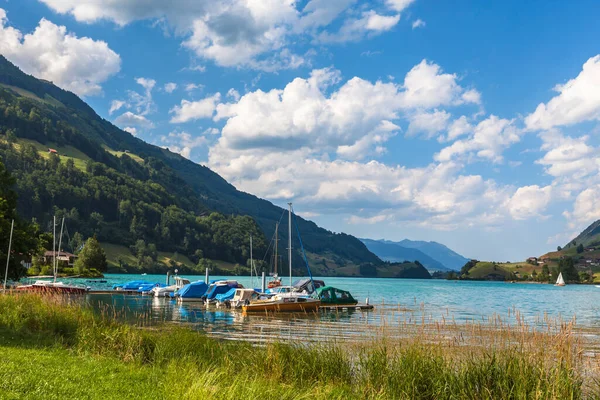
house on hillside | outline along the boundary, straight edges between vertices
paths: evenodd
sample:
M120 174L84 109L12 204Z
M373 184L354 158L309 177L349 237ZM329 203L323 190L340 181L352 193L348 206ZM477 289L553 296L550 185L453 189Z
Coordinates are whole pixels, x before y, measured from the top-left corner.
M54 251L46 251L43 256L44 260L44 263L51 263L54 257L54 254L56 254L56 260L61 261L65 262L71 267L73 266L77 256L71 253L62 251L52 252Z
M538 258L536 257L529 257L526 261L531 264L537 264L538 262Z
M57 150L56 150L52 148L48 148L48 153L51 154L55 154L59 155L58 154Z

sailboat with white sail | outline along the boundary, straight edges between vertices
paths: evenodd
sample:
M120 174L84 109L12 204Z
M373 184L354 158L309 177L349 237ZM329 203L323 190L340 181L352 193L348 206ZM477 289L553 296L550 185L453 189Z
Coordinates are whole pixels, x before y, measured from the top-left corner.
M290 291L286 293L279 293L268 299L251 301L249 304L242 306L243 312L262 312L275 311L300 312L317 311L320 304L320 300L311 297L304 293ZM289 207L288 220L289 224L288 237L288 252L290 288L292 288L292 203L288 203Z
M561 272L560 272L557 280L554 286L564 286L566 285Z

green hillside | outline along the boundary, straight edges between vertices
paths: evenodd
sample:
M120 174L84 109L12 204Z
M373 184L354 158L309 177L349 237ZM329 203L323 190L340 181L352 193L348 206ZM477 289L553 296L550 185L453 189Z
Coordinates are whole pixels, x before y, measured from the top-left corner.
M156 245L159 251L184 255L194 264L204 259L219 260L228 263L245 265L248 258L248 235L254 235L255 254L264 254L275 227L284 210L269 202L239 191L214 172L165 149L148 144L104 120L75 95L46 82L26 75L0 55L0 159L17 180L18 210L20 215L48 227L53 216L64 217L70 233L78 232L85 236L96 235L102 243L133 246L143 239L145 246ZM353 236L330 232L309 221L297 217L305 249L318 257L326 256L331 269L367 263L380 264L380 260ZM294 251L294 265L302 266L303 262L299 253ZM150 264L158 262L154 255L141 264ZM49 154L48 148L56 149L58 154ZM287 230L282 224L280 240Z

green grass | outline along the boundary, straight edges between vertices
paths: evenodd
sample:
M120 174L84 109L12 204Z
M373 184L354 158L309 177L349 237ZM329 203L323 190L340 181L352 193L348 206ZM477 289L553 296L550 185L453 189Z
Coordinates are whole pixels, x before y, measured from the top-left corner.
M125 154L133 159L139 163L143 163L144 161L141 157L137 155L130 152L120 151L118 151L105 147L105 150L111 154L117 157L121 157Z
M75 167L84 172L86 171L86 163L90 158L86 155L74 147L70 146L58 146L52 143L45 145L33 140L19 138L15 146L18 151L20 147L26 144L31 145L35 147L39 155L47 159L49 158L48 147L57 150L61 163L65 164L69 159L73 160Z
M355 346L327 343L308 346L276 343L257 348L247 343L219 341L183 327L155 326L150 329L120 323L58 298L22 294L0 296L0 398L91 399L115 399L147 397L173 399L357 399L576 399L584 397L584 386L571 332L565 331L538 343L529 343L531 337L541 340L545 336L516 333L517 343L496 348L488 345L480 351L458 345L452 354L445 346L413 340L400 343L381 341ZM593 385L585 395L592 399L599 388Z
M27 90L17 87L10 85L0 83L0 87L6 88L11 90L16 93L20 96L29 98L38 101L46 103L50 105L57 106L65 106L61 102L52 97L53 96L46 95L44 99L40 98L35 94Z
M104 250L106 254L109 267L119 267L119 257L129 265L137 265L137 259L126 246L107 243L101 243L101 246ZM171 259L179 265L184 265L191 268L196 265L185 255L159 251L157 255L157 261L169 266ZM232 270L235 266L234 264L218 260L212 260L220 269Z
M471 269L468 276L471 279L486 279L492 276L504 277L504 279L510 279L510 271L502 266L502 264L495 264L491 262L478 262L476 266Z

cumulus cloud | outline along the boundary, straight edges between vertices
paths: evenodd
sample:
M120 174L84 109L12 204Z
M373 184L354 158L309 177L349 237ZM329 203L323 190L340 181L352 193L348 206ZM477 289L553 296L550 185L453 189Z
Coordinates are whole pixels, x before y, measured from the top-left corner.
M600 185L595 185L595 186L587 188L579 193L575 201L572 212L565 211L563 215L567 218L569 227L573 228L582 229L589 224L596 220L600 219Z
M600 92L597 87L600 87L600 55L597 55L587 60L583 66L582 70L576 78L569 80L565 85L556 85L554 89L559 94L546 103L539 104L535 111L525 118L525 123L528 129L535 130L543 129L547 130L553 127L570 125L585 121L596 120L600 120Z
M124 127L123 130L135 136L137 135L137 129L134 127Z
M0 53L27 73L53 82L60 87L73 92L81 96L88 96L100 94L102 90L101 84L119 71L121 62L119 55L109 48L107 43L86 37L78 37L73 33L68 33L66 27L56 25L43 18L32 33L24 34L15 28L8 26L8 20L5 10L0 9Z
M425 138L429 139L433 137L438 133L446 129L449 120L451 116L447 111L437 109L432 112L422 112L409 116L410 123L407 132L407 136L414 136L421 133L424 134Z
M190 83L185 85L185 90L186 92L190 92L196 90L203 89L205 85L199 84Z
M422 108L431 108L443 105L456 105L464 103L477 103L480 99L472 94L465 95L465 91L457 82L457 75L453 74L443 73L439 65L422 60L419 64L413 67L405 76L403 87L405 90L402 96L402 102L405 107Z
M176 83L170 82L164 85L164 91L168 93L172 93L176 90L178 86Z
M172 132L165 136L161 136L161 141L165 147L167 147L172 151L178 153L184 157L190 159L192 150L198 147L205 145L207 141L206 137L202 136L193 136L186 132Z
M153 128L154 124L144 116L142 115L135 114L129 111L127 111L115 119L115 124L119 126L132 128L131 127Z
M519 187L508 201L507 206L510 213L513 218L519 220L528 219L534 217L541 217L543 212L551 201L552 197L552 186L539 187L538 185Z
M434 156L434 159L441 162L446 162L456 158L473 157L500 163L503 159L502 153L506 148L520 140L520 132L514 125L514 121L505 119L498 118L497 116L492 115L481 122L474 128L473 132L468 138L455 141L453 144L444 148Z
M219 92L211 96L198 101L194 101L182 100L179 106L173 107L170 111L170 113L174 114L170 121L172 123L182 123L203 118L211 118L216 109L216 105L221 96Z
M546 173L557 178L576 179L581 179L587 176L600 173L600 148L596 148L588 144L589 136L583 136L576 138L566 136L555 130L551 130L540 134L543 143L541 149L546 151L543 157L535 162L544 166Z
M161 22L161 25L183 38L183 45L202 59L210 60L220 66L235 67L247 67L271 71L289 68L296 68L309 62L307 54L297 54L291 51L291 44L306 37L336 37L335 41L354 40L386 31L396 25L400 17L398 13L406 8L413 1L403 0L387 0L387 8L394 13L388 16L372 10L366 10L354 0L311 0L307 2L299 2L288 0L270 0L260 1L232 0L225 2L205 0L180 0L168 2L161 0L128 0L119 2L100 0L40 0L58 13L73 15L77 21L91 23L106 19L122 26L134 21L148 19ZM336 26L336 22L345 27L340 34L330 34L331 25Z
M461 116L461 117L453 121L449 126L445 140L449 141L453 141L459 137L471 132L473 131L473 126L470 124L465 116Z
M347 20L337 33L324 32L319 36L318 41L322 43L330 43L356 41L361 39L366 35L376 35L391 29L400 21L400 14L392 15L382 15L372 10L362 13L361 17Z

